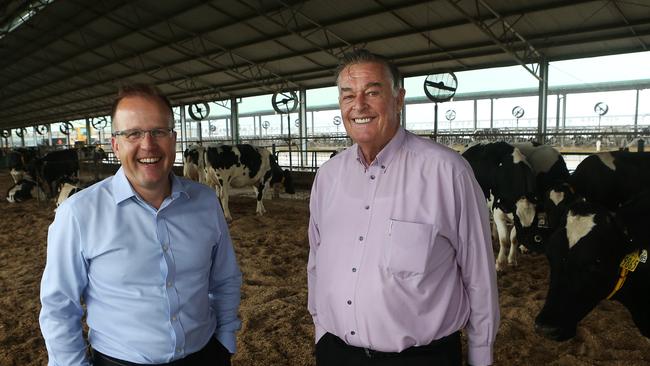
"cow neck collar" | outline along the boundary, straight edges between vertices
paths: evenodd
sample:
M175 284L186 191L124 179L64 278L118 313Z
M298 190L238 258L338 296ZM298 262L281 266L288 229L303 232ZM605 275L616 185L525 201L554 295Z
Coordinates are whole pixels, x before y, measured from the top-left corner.
M407 134L405 129L401 126L400 126L395 134L391 139L377 155L373 161L369 164L366 163L360 147L356 144L357 159L363 166L366 170L373 165L380 165L384 172L388 166L404 143Z
M634 272L639 264L640 263L646 264L648 257L648 253L646 249L641 250L637 250L633 252L626 255L622 260L620 264L621 270L616 284L614 288L606 298L608 300L612 298L623 286L630 272Z

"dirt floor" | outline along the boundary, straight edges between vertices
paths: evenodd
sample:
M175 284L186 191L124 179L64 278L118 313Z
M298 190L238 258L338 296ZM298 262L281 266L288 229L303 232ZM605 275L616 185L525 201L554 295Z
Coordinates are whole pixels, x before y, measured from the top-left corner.
M236 196L231 199L230 206L234 218L230 230L244 278L240 316L244 322L238 335L238 351L233 360L234 366L297 365L313 365L312 324L306 309L306 280L308 204L307 196L305 192L296 199L266 200L267 215L261 218L254 215L255 203L252 197ZM627 310L618 303L605 301L580 324L577 337L562 344L547 340L533 333L533 321L546 296L548 268L543 256L522 256L518 267L498 276L502 321L496 342L495 365L564 365L568 366L607 365L650 365L650 340L643 337L635 327ZM10 204L3 197L12 184L8 172L0 170L0 257L0 336L0 366L30 366L47 364L47 355L38 325L39 299L39 283L44 265L47 229L54 216L54 204L34 201Z

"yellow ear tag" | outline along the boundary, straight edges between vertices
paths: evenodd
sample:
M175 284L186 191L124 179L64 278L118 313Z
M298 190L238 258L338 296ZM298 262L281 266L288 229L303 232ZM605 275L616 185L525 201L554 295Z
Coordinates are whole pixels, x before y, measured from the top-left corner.
M639 254L638 252L628 254L622 261L621 260L620 267L625 269L631 272L635 271L635 270L637 266L640 261ZM646 260L647 258L647 251L646 253Z

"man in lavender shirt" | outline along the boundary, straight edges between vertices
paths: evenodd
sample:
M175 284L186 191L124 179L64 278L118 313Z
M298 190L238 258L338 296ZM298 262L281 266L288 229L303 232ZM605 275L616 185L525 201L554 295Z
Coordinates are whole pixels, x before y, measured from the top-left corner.
M310 204L308 283L308 306L315 325L317 366L374 365L380 366L461 365L463 359L460 334L461 329L468 338L466 361L473 366L490 365L493 361L492 349L499 324L499 313L495 269L485 200L469 166L460 154L446 147L406 131L400 124L400 112L403 106L405 93L396 67L384 58L364 50L357 50L343 58L337 74L340 107L346 131L356 144L326 162L319 170L313 185Z

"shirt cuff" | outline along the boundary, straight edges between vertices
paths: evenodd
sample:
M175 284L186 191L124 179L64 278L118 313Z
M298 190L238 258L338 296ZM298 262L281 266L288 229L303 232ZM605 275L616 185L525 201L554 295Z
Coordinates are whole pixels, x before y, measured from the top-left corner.
M233 332L220 332L216 334L216 335L217 340L233 355L236 351L236 340L235 333Z
M468 363L473 366L485 366L492 365L493 362L492 345L486 346L473 346L469 345L468 350Z

